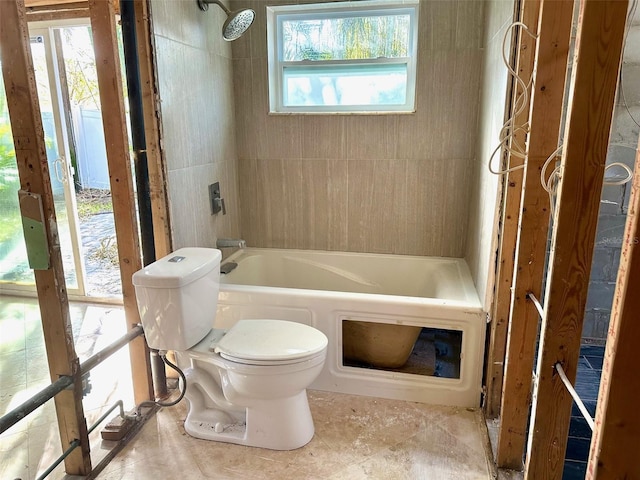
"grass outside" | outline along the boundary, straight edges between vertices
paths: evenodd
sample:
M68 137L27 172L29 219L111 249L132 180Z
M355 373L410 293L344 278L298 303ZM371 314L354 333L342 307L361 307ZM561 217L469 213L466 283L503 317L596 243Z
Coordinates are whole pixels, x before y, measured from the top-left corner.
M113 210L110 191L106 190L90 189L84 189L76 194L78 215L80 219L86 218L93 215L98 214L112 212Z

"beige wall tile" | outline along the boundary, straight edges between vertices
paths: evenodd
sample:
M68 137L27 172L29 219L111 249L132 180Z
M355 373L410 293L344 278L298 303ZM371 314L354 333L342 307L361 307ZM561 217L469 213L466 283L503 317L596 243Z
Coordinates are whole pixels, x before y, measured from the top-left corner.
M241 59L237 60L233 60L233 77L235 108L237 150L239 158L256 158L257 128L257 118L253 111L253 106L252 95L246 93L252 91L252 71L250 59Z
M240 207L242 214L240 218L240 230L242 238L246 241L248 246L264 246L267 239L263 228L264 222L263 217L264 213L258 193L257 160L253 159L246 159L241 157L238 161L238 186Z
M406 231L407 191L407 162L403 160L349 160L348 167L348 251L379 253L404 253L407 244Z
M334 158L339 159L344 158L345 142L345 117L342 115L309 115L301 117L302 140L301 149L301 157L304 159L321 159Z
M256 149L256 155L258 159L270 160L281 159L299 159L302 155L301 144L302 146L301 129L301 117L294 115L279 116L270 116L263 122L258 122L257 128Z
M302 210L304 218L304 227L303 231L304 239L302 248L312 249L345 251L348 246L347 230L348 218L348 203L347 162L340 160L301 161L302 203Z
M374 252L461 255L464 250L471 179L467 167L475 156L482 56L482 22L484 1L421 1L417 99L417 113L401 115L328 115L290 116L268 115L268 83L263 11L266 4L253 0L248 3L258 11L257 28L251 30L251 81L246 81L249 68L245 60L236 60L233 65L239 69L235 74L239 157L259 161L242 167L239 174L243 213L254 220L242 223L243 234L259 245L333 249L345 243L348 250ZM345 208L324 212L317 210L318 199L331 194L323 190L322 160L333 159L330 181L337 182L336 171L345 176L337 183L348 192ZM344 234L339 223L329 221L327 234L321 234L327 212L349 223ZM464 218L454 224L446 221L445 213L424 206L425 199L444 208L456 218ZM299 185L307 171L314 172L314 181ZM245 173L251 179L249 187L243 185ZM258 209L259 215L247 212L249 207ZM428 169L437 166L435 179ZM344 159L346 169L334 160ZM257 195L262 195L259 202L250 198ZM246 45L238 48L246 56ZM460 164L467 168L461 175ZM302 204L302 215L296 208ZM295 3L281 0L278 4ZM255 175L247 174L254 167Z
M498 133L504 121L504 117L507 79L507 73L501 61L502 40L506 29L510 23L513 10L513 1L490 1L486 6L485 56L483 60L483 95L480 99L481 105L479 116L479 132L476 150L477 154L470 188L471 194L468 221L467 237L465 256L474 280L481 301L488 310L492 290L493 268L495 261L495 231L497 223L498 199L500 177L490 174L487 164L491 152L498 144Z
M356 115L344 117L345 158L352 160L358 160L391 159L396 158L397 141L398 137L397 133L398 115Z
M399 115L269 115L266 52L266 2L259 0L229 0L232 10L249 6L257 12L256 21L244 37L230 44L210 34L221 29L220 12L181 11L191 7L155 0L162 22L176 21L177 15L186 16L186 24L199 32L176 32L174 25L160 25L160 30L176 41L157 36L162 48L158 68L170 72L161 82L163 113L168 102L164 125L169 171L214 164L229 188L227 217L216 220L213 230L234 231L235 227L251 246L326 249L428 255L463 255L467 239L476 238L467 234L473 177L469 165L477 155L477 136L485 1L421 1L417 98L416 113ZM194 44L193 50L180 42ZM278 4L297 3L277 0Z
M250 53L252 58L261 58L266 59L267 54L266 41L267 36L266 13L266 9L267 5L272 5L283 4L286 2L281 2L277 0L272 0L268 2L263 0L251 0L249 3L251 8L256 12L256 18L251 28L250 41Z
M458 8L465 8L466 1L441 1L438 0L421 3L420 20L421 34L419 40L427 43L421 43L420 48L428 51L435 50L450 50L455 48L456 44L456 32L458 27L466 28L466 25L457 26L457 14Z
M194 227L196 223L196 219L194 209L192 208L193 198L184 193L192 191L192 187L190 183L190 178L186 169L168 171L167 181L169 204L171 218L172 242L174 250L183 247L196 245L196 232Z
M485 16L484 0L468 0L461 3L457 9L456 36L455 45L457 49L473 49L482 48L484 44L483 39Z
M240 215L236 168L237 157L234 94L230 45L221 38L221 28L225 14L219 7L213 6L206 12L200 12L195 2L154 0L152 4L159 84L158 91L161 112L163 152L168 179L169 202L174 248L186 246L214 247L218 229L228 236L240 234ZM230 207L226 215L211 215L208 197L208 184L220 181L226 202ZM179 32L172 24L184 25ZM167 32L170 36L162 36L157 32Z
M347 248L347 164L339 160L317 160L313 161L291 160L244 160L240 159L238 172L241 202L243 211L242 235L250 246L260 245L268 247L343 250Z

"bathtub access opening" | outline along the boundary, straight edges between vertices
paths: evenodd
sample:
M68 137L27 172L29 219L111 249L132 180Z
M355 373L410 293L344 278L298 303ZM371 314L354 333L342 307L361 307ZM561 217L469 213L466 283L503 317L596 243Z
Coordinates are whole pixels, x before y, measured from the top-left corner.
M456 330L353 320L342 320L342 352L343 366L389 371L453 379L460 379L460 372L463 331Z

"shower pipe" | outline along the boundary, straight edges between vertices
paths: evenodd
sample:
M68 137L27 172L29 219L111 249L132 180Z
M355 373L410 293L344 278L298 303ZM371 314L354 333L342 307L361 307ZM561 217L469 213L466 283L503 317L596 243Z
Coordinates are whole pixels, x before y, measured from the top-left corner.
M139 62L136 29L135 6L133 0L120 0L120 13L123 43L125 71L127 84L133 158L135 172L138 213L143 261L145 267L156 260L148 164L141 85L139 69ZM167 389L165 369L162 359L158 356L157 351L151 351L151 357L154 391L156 398L164 398L167 394Z
M74 376L68 375L63 375L57 380L5 415L0 418L0 434L7 430L59 393L73 384L75 380ZM123 336L101 351L90 357L84 362L80 364L78 373L76 375L84 376L92 369L121 348L143 333L143 329L141 325L137 325Z

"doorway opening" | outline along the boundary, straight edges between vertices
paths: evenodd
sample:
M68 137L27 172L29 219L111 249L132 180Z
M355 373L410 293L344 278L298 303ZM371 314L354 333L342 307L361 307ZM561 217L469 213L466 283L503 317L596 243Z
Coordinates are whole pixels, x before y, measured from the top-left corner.
M35 22L29 25L30 42L44 133L50 180L53 194L67 290L71 298L96 300L103 299L114 301L121 297L121 284L107 161L93 44L89 20L74 20L51 23ZM5 227L0 235L0 293L35 292L35 279L28 263L17 193L20 186L4 86L0 77L0 221Z

